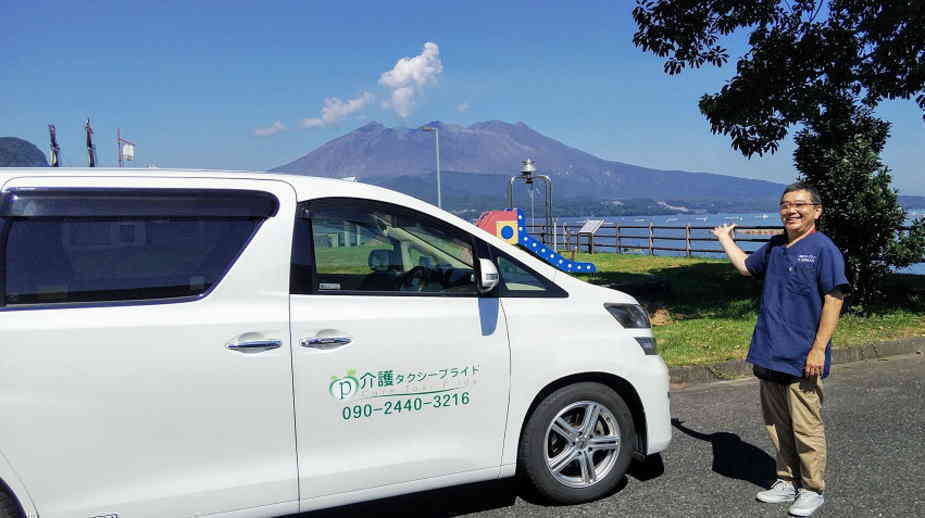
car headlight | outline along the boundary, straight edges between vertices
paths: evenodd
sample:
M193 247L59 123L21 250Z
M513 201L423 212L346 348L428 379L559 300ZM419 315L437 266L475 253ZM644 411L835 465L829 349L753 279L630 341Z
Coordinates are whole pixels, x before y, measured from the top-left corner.
M650 321L647 312L640 305L634 304L625 304L609 303L604 305L608 312L620 323L622 327L629 329L646 329L651 327Z
M644 351L646 355L654 355L658 354L657 352L656 341L655 337L634 337Z
M621 325L624 329L649 329L651 325L647 312L641 306L634 304L625 304L609 303L604 305L607 310ZM646 355L657 355L656 339L653 337L634 337Z

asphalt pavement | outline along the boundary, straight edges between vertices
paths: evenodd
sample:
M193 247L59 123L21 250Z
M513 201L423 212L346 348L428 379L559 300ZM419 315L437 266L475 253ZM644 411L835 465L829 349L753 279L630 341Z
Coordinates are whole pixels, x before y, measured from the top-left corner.
M475 484L386 499L299 515L303 518L403 515L417 518L455 516L557 518L582 517L785 517L787 506L759 503L753 496L774 478L773 449L761 423L757 382L752 378L697 386L672 392L673 440L667 451L646 464L636 464L614 493L600 501L574 506L546 506L520 491L512 480ZM826 503L813 517L925 517L925 357L919 353L834 366L825 384L824 416L829 446Z

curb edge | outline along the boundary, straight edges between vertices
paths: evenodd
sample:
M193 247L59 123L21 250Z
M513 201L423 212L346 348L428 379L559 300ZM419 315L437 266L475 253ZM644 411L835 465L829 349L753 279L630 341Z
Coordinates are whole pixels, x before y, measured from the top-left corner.
M752 375L752 366L744 360L731 360L714 364L670 367L669 372L671 385L678 388L693 385L736 379ZM869 344L841 349L832 349L831 360L832 365L918 352L925 353L925 337L911 337L898 340Z

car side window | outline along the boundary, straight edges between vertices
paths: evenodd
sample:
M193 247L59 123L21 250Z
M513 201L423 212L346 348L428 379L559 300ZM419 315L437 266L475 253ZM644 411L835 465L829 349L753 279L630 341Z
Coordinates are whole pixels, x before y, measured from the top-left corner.
M253 235L263 218L231 206L249 197L245 194L217 202L201 192L172 190L147 190L148 197L132 192L100 191L97 195L79 191L71 196L62 192L28 203L31 193L23 194L24 202L17 205L15 200L4 205L7 215L0 242L3 305L13 307L22 305L160 300L204 295L218 283ZM195 216L197 200L213 207L203 209L205 215ZM221 203L229 205L222 215Z
M520 267L516 264L504 256L498 258L498 268L503 282L507 290L513 292L540 292L545 291L546 287L544 282L534 275Z
M381 202L343 198L313 200L307 204L310 239L302 243L294 242L293 257L306 256L298 248L311 246L314 263L310 289L293 280L293 293L346 294L350 293L467 296L477 295L472 237L467 234L431 216L402 207ZM294 263L293 268L305 268Z
M505 297L568 297L567 293L559 287L522 263L499 251L494 251L501 280L500 287L500 296Z

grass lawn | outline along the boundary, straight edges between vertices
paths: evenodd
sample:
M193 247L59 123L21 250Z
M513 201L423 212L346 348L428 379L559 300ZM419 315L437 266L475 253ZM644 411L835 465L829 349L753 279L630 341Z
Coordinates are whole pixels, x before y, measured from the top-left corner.
M593 283L603 285L659 281L667 288L656 294L639 297L663 324L654 326L659 352L670 366L710 363L745 358L756 319L761 286L758 281L738 274L727 260L698 258L599 253L594 255L578 254L575 260L595 262L599 273L577 276ZM833 340L833 348L844 348L912 336L925 336L925 275L893 275L886 283L892 299L865 316L848 314L842 316Z

